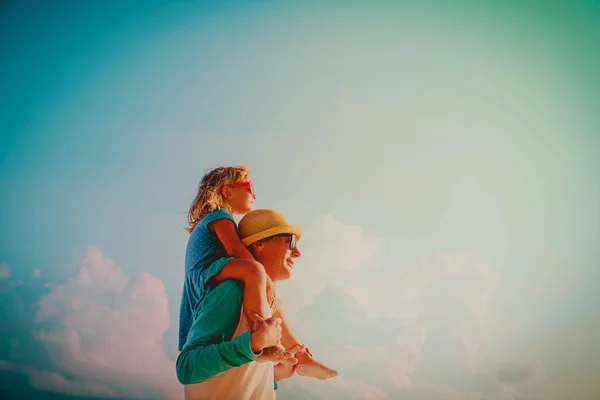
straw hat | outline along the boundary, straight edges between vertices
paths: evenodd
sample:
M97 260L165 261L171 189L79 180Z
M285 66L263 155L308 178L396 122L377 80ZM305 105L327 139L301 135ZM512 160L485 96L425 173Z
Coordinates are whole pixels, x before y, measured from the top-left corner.
M238 224L238 233L244 246L248 246L253 243L262 239L281 234L294 234L298 241L303 233L299 226L290 224L282 214L274 210L269 209L253 210L244 216Z

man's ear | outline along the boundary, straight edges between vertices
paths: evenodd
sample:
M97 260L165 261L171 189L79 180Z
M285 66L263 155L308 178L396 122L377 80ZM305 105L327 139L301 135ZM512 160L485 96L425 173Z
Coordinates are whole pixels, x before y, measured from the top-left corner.
M256 253L262 250L264 246L262 239L251 244L251 246L254 252Z

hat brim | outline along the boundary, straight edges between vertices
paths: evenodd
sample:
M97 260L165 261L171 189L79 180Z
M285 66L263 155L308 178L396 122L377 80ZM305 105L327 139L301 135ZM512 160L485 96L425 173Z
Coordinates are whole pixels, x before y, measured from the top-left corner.
M298 241L301 237L302 233L302 229L296 225L288 225L286 226L274 227L261 232L255 234L241 240L242 244L246 247L253 243L266 238L281 234L294 234Z

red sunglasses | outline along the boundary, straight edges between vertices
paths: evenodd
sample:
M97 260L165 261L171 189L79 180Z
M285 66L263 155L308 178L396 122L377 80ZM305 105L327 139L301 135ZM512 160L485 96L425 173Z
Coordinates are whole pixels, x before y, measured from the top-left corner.
M225 186L236 187L248 187L250 190L251 195L255 196L255 194L253 186L253 183L250 181L246 182L227 185Z

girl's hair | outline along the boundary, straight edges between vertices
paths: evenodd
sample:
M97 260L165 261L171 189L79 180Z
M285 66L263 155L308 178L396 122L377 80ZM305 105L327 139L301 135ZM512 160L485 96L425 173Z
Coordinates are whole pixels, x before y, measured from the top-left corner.
M221 187L231 184L242 183L248 181L249 172L247 167L243 166L236 167L218 167L208 171L203 177L199 184L197 194L189 209L188 216L188 226L186 230L191 233L199 220L208 213L217 209L223 208L232 213L231 206L226 202L221 193Z

